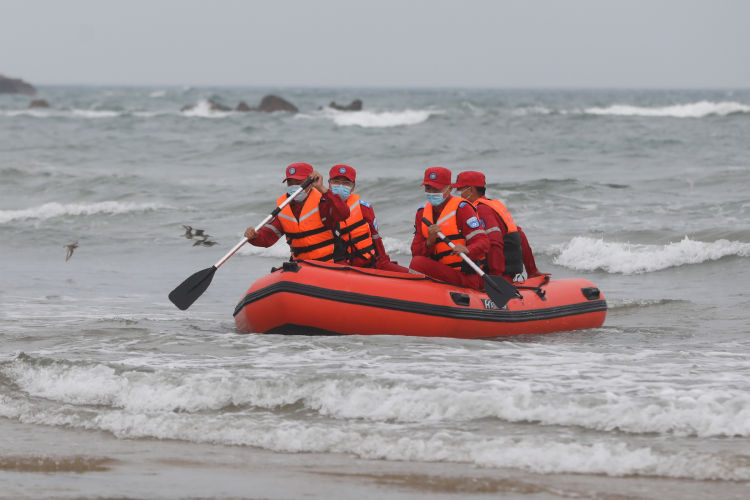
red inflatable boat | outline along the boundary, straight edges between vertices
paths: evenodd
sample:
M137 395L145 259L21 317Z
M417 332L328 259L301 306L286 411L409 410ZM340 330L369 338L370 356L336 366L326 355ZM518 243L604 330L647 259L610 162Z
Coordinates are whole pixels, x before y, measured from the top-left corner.
M503 308L498 308L485 293L433 280L425 276L351 267L343 265L308 261L288 262L254 283L237 306L234 313L236 325L241 332L254 333L316 335L371 335L376 334L468 338L485 338L564 331L598 327L603 324L608 306L599 289L587 280L579 279L550 280L548 276L533 278L517 284L523 299L512 298Z

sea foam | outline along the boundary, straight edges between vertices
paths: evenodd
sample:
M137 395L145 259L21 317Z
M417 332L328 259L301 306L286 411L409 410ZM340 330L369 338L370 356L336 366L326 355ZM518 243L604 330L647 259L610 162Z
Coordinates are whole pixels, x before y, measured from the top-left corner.
M380 128L415 125L422 123L429 119L433 115L441 114L441 112L432 110L414 110L409 109L401 111L387 111L381 112L365 111L351 112L332 110L326 110L326 116L333 120L336 125L343 126L357 126L365 128Z
M688 264L697 264L730 256L750 257L750 243L731 241L723 239L712 242L694 241L685 236L681 241L664 245L653 245L613 242L587 237L574 237L569 243L555 247L558 254L554 260L556 264L582 271L590 271L601 269L611 273L636 274L656 271Z
M229 111L219 111L211 109L211 103L206 99L200 99L193 108L181 112L182 115L190 117L219 118L230 116L233 112Z
M742 480L750 480L750 469L735 462L733 457L700 450L675 452L626 442L615 435L572 440L564 433L509 435L462 430L467 427L456 422L494 418L511 421L628 430L628 420L641 432L662 432L685 424L702 427L701 436L747 436L750 406L747 394L740 390L687 386L677 392L642 386L639 391L651 391L643 397L636 391L602 391L598 402L593 393L555 394L512 380L497 380L471 387L450 379L425 383L408 379L376 381L361 377L340 378L280 377L274 372L266 376L225 368L215 368L185 376L176 369L135 370L38 359L23 355L3 365L2 373L22 392L35 398L0 395L0 416L27 422L108 431L121 438L154 438L253 446L284 452L321 452L346 453L372 459L466 462L487 467L509 467L544 473L586 473ZM316 418L281 418L275 411L293 404L315 414ZM336 426L321 417L336 418ZM606 379L619 384L618 377Z
M740 103L732 101L711 102L713 101L704 101L660 107L645 107L621 104L616 104L606 107L590 107L585 109L583 113L595 115L632 116L657 117L698 118L713 115L724 116L737 113L750 113L750 105Z
M17 220L35 219L42 220L63 216L85 216L101 214L114 215L135 212L142 212L170 208L169 206L157 203L143 203L107 201L93 203L65 204L54 202L46 203L38 207L16 210L0 210L0 223L5 223Z

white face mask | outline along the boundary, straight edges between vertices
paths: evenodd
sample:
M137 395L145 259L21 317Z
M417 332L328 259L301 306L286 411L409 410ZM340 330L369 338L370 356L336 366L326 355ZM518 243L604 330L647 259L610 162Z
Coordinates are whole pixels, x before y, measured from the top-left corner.
M294 199L294 201L298 202L302 202L306 199L308 195L306 191L303 189L301 193L297 195ZM294 195L295 192L299 189L300 189L300 185L290 185L292 186L288 186L287 193L290 196Z

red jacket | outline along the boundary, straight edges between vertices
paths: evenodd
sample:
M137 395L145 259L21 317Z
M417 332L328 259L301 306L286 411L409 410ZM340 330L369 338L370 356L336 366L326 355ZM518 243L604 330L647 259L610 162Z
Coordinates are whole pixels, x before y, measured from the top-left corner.
M415 233L411 248L412 256L429 256L431 252L431 247L428 249L426 240L422 233L421 228L424 209L422 206L416 213L415 224ZM489 249L490 245L489 240L486 234L479 232L467 242L467 247L469 251L469 257L475 261L484 259ZM477 213L469 201L460 204L456 212L456 222L462 234L467 235L477 230L468 225L467 221L473 217L477 217ZM445 203L438 207L433 207L434 212L433 215L435 220L439 220L442 210L446 205Z
M319 205L319 212L325 226L333 230L337 222L345 221L349 216L349 207L340 197L329 190L323 196ZM277 216L275 217L264 226L257 232L257 236L250 243L255 246L260 247L269 247L276 243L284 233ZM304 202L292 201L289 206L293 214L298 218L301 212Z

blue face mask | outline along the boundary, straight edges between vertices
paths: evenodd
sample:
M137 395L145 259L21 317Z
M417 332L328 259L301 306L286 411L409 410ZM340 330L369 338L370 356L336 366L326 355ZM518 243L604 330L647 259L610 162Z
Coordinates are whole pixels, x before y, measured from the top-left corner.
M303 190L301 193L294 198L294 201L299 202L303 202L307 197L307 193ZM287 193L290 196L294 195L294 193L301 187L298 185L290 185L292 186L288 186Z
M339 196L344 200L347 200L351 193L352 188L344 185L335 184L331 186L330 190L335 194Z
M444 202L444 200L443 193L425 193L425 195L427 202L433 206L438 206Z

